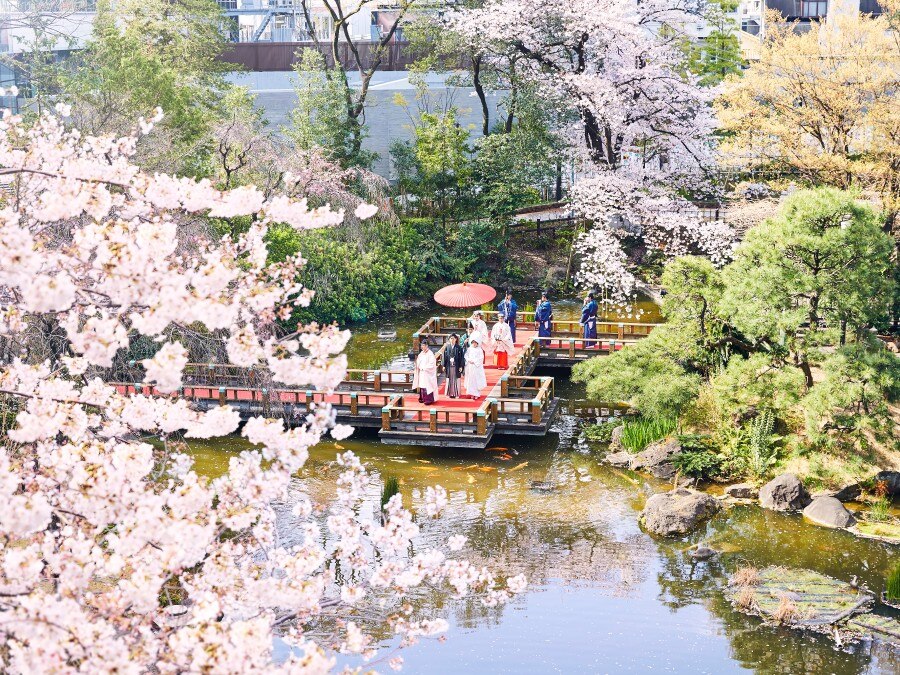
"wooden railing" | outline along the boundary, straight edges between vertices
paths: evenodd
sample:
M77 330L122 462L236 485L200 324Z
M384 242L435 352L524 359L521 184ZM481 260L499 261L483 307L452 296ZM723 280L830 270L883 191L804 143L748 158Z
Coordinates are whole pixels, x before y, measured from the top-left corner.
M402 406L402 396L397 396L382 408L382 431L405 431L416 432L469 434L485 436L488 430L488 425L497 422L497 400L487 398L485 402L478 410L463 410L455 408L430 407L424 408Z
M514 376L506 375L501 378L501 397L498 401L498 413L501 418L508 415L515 414L520 417L527 416L532 423L536 424L540 423L546 410L550 407L555 396L555 389L554 378L550 377L524 376Z
M468 317L431 317L413 336L414 351L418 352L422 339L427 338L431 346L442 345L448 340L451 333L456 333L462 337L465 335ZM604 321L597 321L597 337L621 341L634 341L648 336L653 329L660 324L652 323ZM555 337L578 337L583 335L583 327L578 320L553 320L551 324L551 334ZM517 315L516 326L530 326L534 324L534 311L520 311Z

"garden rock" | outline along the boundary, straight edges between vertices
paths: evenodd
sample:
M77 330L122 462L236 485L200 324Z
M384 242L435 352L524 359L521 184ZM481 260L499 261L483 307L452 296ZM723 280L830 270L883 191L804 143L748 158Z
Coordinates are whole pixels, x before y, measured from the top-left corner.
M760 503L762 507L778 511L800 510L806 507L811 501L809 494L797 476L791 473L786 473L778 476L763 486L759 492Z
M655 494L649 498L641 515L641 521L646 530L654 534L665 536L681 535L692 531L702 522L716 513L720 507L718 501L707 494L683 488L678 488L670 492Z
M831 528L843 528L851 526L856 522L853 516L838 499L828 496L823 496L815 499L803 510L803 516L818 525Z
M621 451L617 452L606 454L605 461L613 466L620 467L629 467L634 456L626 451Z
M681 452L681 444L675 439L665 439L648 445L643 451L633 457L630 467L633 471L642 469L661 479L671 479L675 476L676 470L672 458Z
M900 472L894 471L884 470L875 475L874 480L875 483L884 483L886 487L886 494L893 497L900 495Z
M853 483L843 487L838 490L828 494L841 502L849 502L857 500L861 493L861 486L857 483Z
M737 499L755 499L759 493L759 489L748 483L740 483L732 485L726 487L724 491L727 496Z
M625 450L624 446L622 445L621 438L624 431L624 425L620 425L612 430L609 445L609 452L620 452Z

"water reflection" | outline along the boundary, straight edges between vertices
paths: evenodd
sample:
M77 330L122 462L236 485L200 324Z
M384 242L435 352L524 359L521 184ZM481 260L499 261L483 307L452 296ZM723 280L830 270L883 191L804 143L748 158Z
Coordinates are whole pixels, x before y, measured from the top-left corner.
M578 438L578 420L564 415L546 439L497 439L513 456L505 462L500 453L381 445L374 434L316 447L291 488L323 504L334 495L334 455L344 448L356 451L377 478L366 497L370 509L378 504L381 480L390 475L398 477L405 505L421 509L426 486L441 484L449 491L451 505L443 519L426 524L420 546L428 547L458 532L469 537L466 556L509 575L526 572L530 591L502 609L488 609L476 601L453 601L435 591L423 591L415 602L444 614L454 625L447 643L426 642L405 653L407 672L468 673L627 672L654 670L697 673L893 673L900 672L898 654L864 645L841 651L827 638L768 627L733 610L721 592L727 574L742 564L807 567L847 581L853 574L877 593L896 553L887 545L808 525L800 517L763 511L754 507L736 507L716 517L697 533L678 541L655 540L641 532L636 518L647 496L665 486L641 477L601 465ZM350 350L353 366L371 365L365 359L402 359L409 342L373 344L377 326L357 328ZM229 456L245 447L239 438L211 445L191 442L199 470L213 475L225 470ZM722 553L715 560L692 561L685 549L701 540ZM286 505L279 520L280 533L288 542L293 535ZM397 319L395 325L420 325L430 309ZM563 395L578 395L572 384L559 388Z

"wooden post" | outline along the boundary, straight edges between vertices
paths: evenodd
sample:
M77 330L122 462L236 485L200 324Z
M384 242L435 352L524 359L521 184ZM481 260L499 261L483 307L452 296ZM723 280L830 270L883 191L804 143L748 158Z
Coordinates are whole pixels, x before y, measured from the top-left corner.
M432 434L437 432L437 410L431 408L430 413L429 426L429 430Z
M538 338L533 338L531 344L534 345L534 357L535 359L539 358L541 351L541 342Z
M413 352L416 356L420 350L421 340L419 332L414 332L412 338L413 336Z
M498 403L496 399L491 398L487 400L489 408L489 418L491 422L496 423L498 415Z
M574 359L575 357L575 339L570 337L569 342L569 358Z
M619 322L618 327L617 336L619 340L623 340L624 338L624 324Z
M478 410L476 413L476 433L481 436L486 435L486 416L484 410Z
M374 391L379 392L381 391L381 370L374 370L374 382L373 380L374 387ZM415 342L418 342L418 338L415 338ZM418 350L418 346L416 346L416 350ZM414 335L418 335L417 333Z
M501 398L505 398L508 397L508 388L509 390L508 375L502 376L500 381L501 389Z
M354 416L358 415L358 396L356 392L350 393L350 414Z
M382 407L382 430L386 431L390 431L390 417L391 409L389 405Z
M219 404L223 407L226 403L226 391L225 387L218 387L219 400Z
M537 398L532 401L532 406L531 410L532 414L532 423L539 424L541 420L543 412L541 406L541 400Z

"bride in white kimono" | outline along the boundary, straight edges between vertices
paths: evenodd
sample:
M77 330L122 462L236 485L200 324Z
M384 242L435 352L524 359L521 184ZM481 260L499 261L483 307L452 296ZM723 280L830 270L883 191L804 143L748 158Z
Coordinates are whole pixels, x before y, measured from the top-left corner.
M484 353L485 358L485 362L489 359L492 352L490 337L490 333L481 311L476 311L470 320L473 327L472 339L477 340L479 345Z
M413 389L418 391L419 395L418 399L420 403L428 405L435 403L435 395L438 390L436 357L430 348L427 341L422 340L419 354L416 359L413 383Z
M487 386L486 376L484 370L485 356L474 333L469 342L469 346L465 353L465 374L464 376L465 394L474 399L480 398L481 390Z

